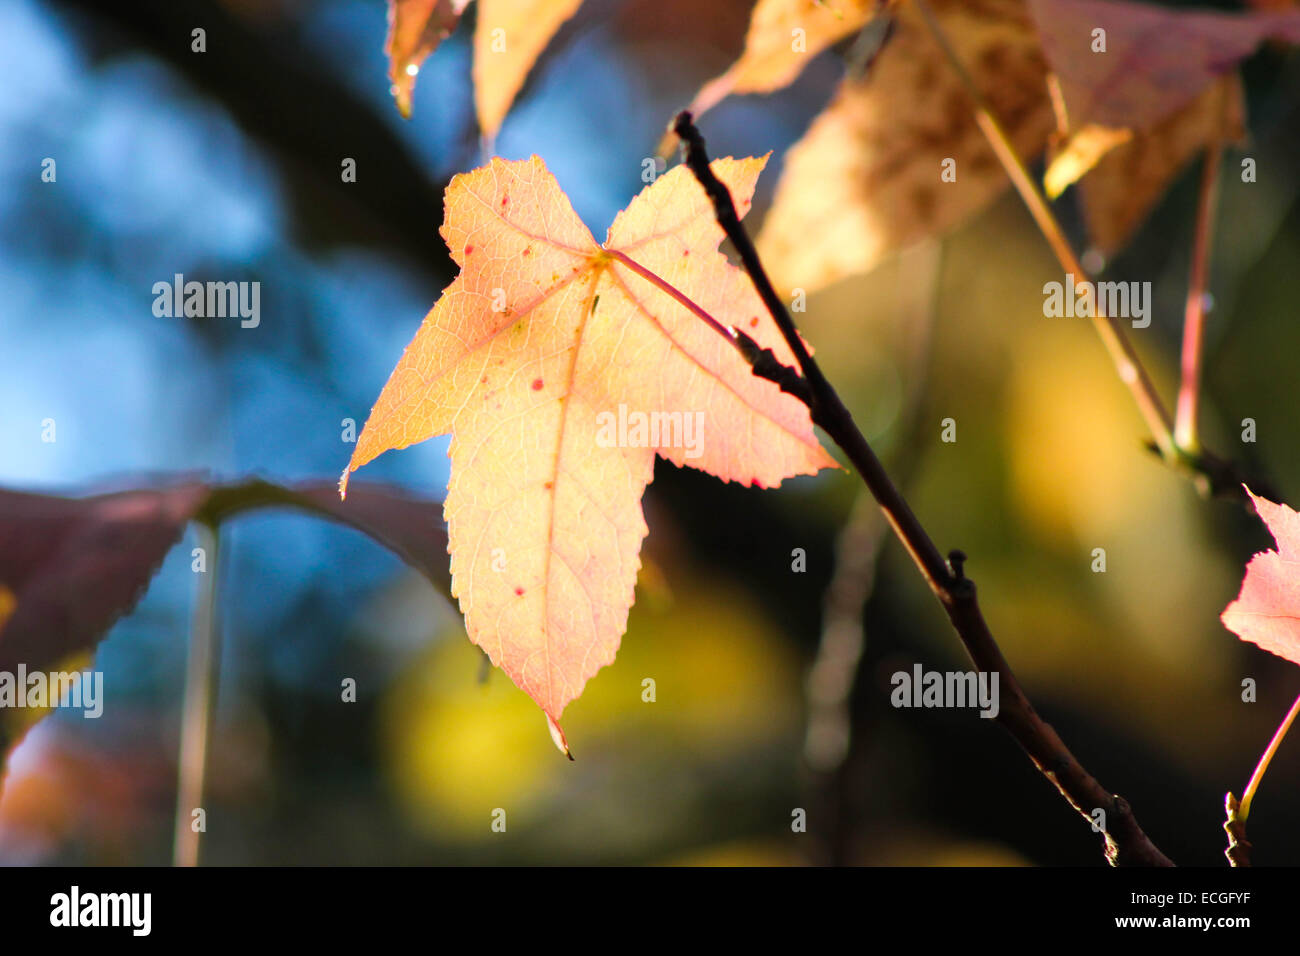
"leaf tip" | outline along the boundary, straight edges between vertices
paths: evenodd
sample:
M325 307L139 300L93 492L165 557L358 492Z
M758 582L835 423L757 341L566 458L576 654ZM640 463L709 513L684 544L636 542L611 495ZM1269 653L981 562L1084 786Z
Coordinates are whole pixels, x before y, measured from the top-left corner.
M551 737L557 748L564 755L571 761L575 760L573 756L564 733L557 721L548 715L546 715L548 727Z

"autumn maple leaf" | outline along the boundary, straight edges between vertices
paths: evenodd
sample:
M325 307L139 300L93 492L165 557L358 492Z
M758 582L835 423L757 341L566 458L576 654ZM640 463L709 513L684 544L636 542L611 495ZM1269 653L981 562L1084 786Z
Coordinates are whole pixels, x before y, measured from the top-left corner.
M1274 537L1278 550L1256 553L1247 566L1239 596L1226 607L1221 616L1222 623L1242 639L1255 643L1268 651L1300 665L1300 514L1284 504L1276 504L1247 490L1259 516Z
M698 307L726 327L739 327L789 365L795 361L749 280L717 250L723 235L703 190L684 167L671 170L642 192L615 220L603 245L597 244L544 164L535 156L528 161L500 161L454 178L447 191L443 236L461 270L423 322L375 404L344 477L385 451L451 432L451 476L445 501L453 583L471 639L543 708L563 749L557 719L591 676L614 658L632 602L645 526L640 499L653 474L654 455L746 484L767 486L835 464L816 440L806 407L751 370L728 341L691 310ZM712 165L744 214L765 159L722 159Z

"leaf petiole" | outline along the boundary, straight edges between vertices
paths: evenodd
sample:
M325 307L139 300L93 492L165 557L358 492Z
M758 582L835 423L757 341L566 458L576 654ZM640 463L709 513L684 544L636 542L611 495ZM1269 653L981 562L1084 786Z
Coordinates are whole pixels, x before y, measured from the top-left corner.
M737 337L734 331L724 326L705 310L682 292L652 271L641 265L621 251L616 249L605 250L605 256L618 262L652 284L686 308L703 321L712 329L734 343ZM593 301L593 313L595 304Z
M1261 757L1242 795L1236 816L1244 824L1248 817L1254 795L1277 750L1300 711L1300 697L1299 695L1275 733L1267 748Z

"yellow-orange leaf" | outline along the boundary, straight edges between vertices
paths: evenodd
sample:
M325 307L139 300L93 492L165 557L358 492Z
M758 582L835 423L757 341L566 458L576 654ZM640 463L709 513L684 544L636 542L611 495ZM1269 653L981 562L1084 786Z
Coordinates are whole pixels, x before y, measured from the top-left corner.
M760 253L779 287L811 289L868 269L900 247L945 232L984 206L1008 186L1008 180L974 118L975 105L914 7L899 7L894 35L865 79L846 79L831 104L787 154L785 168L758 242ZM961 59L999 118L1020 155L1029 158L1041 151L1054 124L1045 84L1046 68L1033 27L1021 0L932 0L931 6Z
M479 0L477 25L475 33L473 74L476 106L481 132L490 139L494 137L531 69L547 44L563 23L573 16L582 0Z
M445 502L453 583L472 640L556 721L593 673L613 660L631 605L645 526L640 499L653 474L654 455L731 480L768 487L833 464L814 436L807 408L752 372L728 343L674 298L619 257L625 256L684 294L726 326L739 326L789 364L794 360L747 278L717 250L722 237L705 194L685 168L675 168L641 193L615 220L603 245L597 244L540 158L514 162L495 159L487 166L456 177L448 188L442 234L462 271L434 306L386 384L366 424L344 477L383 452L450 432L451 477ZM742 212L747 209L764 159L722 160L712 164Z
M690 108L697 116L731 93L770 92L790 84L813 57L837 41L862 28L882 5L876 0L759 0L753 11L741 56L726 72L703 86Z

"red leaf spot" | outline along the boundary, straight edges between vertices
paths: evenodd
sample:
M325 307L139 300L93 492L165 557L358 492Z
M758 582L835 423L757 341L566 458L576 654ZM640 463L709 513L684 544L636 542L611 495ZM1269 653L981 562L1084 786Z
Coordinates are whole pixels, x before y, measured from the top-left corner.
M682 257L688 257L690 254L689 250L683 250L682 255Z
M525 592L522 587L515 587L515 594L518 596L522 596Z
M757 327L759 320L757 316L753 316L755 317L751 317L750 323L749 323L751 327Z
M544 384L542 379L538 378L533 381L531 386L534 391L538 391L542 389Z
M471 244L466 244L463 251L464 255L468 256L473 253L475 247Z
M508 205L508 195L502 197L501 203L501 207L504 208Z
M531 247L526 247L523 251L522 256L529 256L531 253Z
M553 481L547 481L544 485L545 490L549 490L553 488Z

